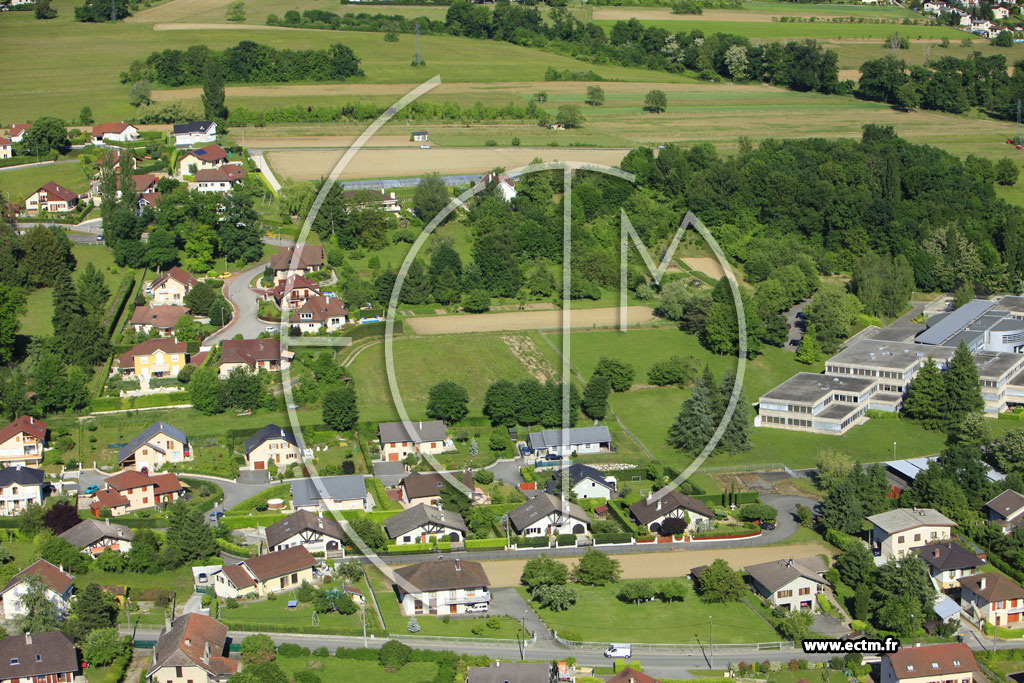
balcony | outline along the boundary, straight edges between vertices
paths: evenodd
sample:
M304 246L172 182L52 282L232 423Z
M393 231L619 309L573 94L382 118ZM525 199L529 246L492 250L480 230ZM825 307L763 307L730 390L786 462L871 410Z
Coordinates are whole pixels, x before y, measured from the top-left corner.
M443 598L444 603L449 605L456 604L474 604L487 602L488 603L492 600L489 591L477 591L473 596L467 595L457 598Z

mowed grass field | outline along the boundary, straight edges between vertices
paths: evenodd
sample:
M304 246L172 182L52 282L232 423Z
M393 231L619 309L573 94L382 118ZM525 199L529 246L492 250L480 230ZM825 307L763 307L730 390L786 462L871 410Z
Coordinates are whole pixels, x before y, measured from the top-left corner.
M52 288L40 288L29 293L27 299L26 313L21 317L19 334L32 336L45 336L53 333L52 320L53 313ZM111 293L115 292L125 271L116 267L111 249L101 245L84 245L76 244L71 248L78 263L72 276L75 281L88 263L92 263L103 274L106 284ZM81 175L76 163L72 168ZM5 174L0 174L1 181Z
M73 160L23 168L15 167L0 171L0 193L12 203L23 204L25 198L47 182L54 182L78 193L86 191L89 187L89 182L77 161Z
M939 39L946 37L951 40L967 35L949 26L903 25L836 22L801 22L743 21L741 16L727 19L701 18L705 15L696 15L694 19L670 19L640 20L646 26L655 26L673 33L698 29L706 33L725 33L739 35L752 39L777 40L812 38L817 39L861 39L872 38L882 40L897 31L911 39ZM610 33L614 20L598 20L594 22Z
M394 341L394 364L398 390L411 420L426 419L425 411L430 387L444 380L451 380L465 387L469 394L469 416L481 416L484 394L488 386L499 379L518 381L530 377L529 372L502 337L517 335L511 332L504 334L472 334L420 337L403 337ZM384 343L377 343L362 350L349 367L349 371L356 382L360 419L368 421L386 421L399 419L386 373Z

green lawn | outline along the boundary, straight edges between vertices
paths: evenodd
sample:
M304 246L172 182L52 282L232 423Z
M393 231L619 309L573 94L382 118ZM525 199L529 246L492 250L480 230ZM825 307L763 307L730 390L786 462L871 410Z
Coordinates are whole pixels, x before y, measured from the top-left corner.
M720 33L745 36L750 39L779 40L804 38L823 39L864 39L873 38L882 41L896 31L912 39L939 39L946 37L952 40L964 37L964 33L948 26L939 26L825 22L808 22L792 23L757 21L734 21L657 19L659 20L641 20L645 26L654 26L665 29L671 33L701 29L705 34ZM609 32L616 22L612 20L599 20L594 22Z
M702 603L691 590L682 603L651 602L638 605L622 602L616 596L619 586L612 585L604 587L574 586L580 595L577 603L564 612L553 612L544 608L538 611L547 626L565 637L597 642L688 643L707 642L709 617L713 620L715 643L750 643L776 641L781 639L771 626L741 603L715 604ZM751 594L747 600L759 610L759 601ZM680 568L680 574L685 573L688 568ZM525 598L525 589L519 589Z
M25 198L47 182L54 182L80 194L89 189L89 182L77 160L71 160L69 164L65 162L0 171L0 190L4 195L5 201L9 192L11 203L23 204ZM0 21L0 27L4 22Z
M438 666L431 662L410 662L396 672L386 671L377 661L364 661L352 659L340 659L334 656L323 658L303 657L293 658L279 657L276 661L283 671L290 676L307 669L315 671L322 681L386 681L390 683L427 683L433 680Z
M90 583L114 586L127 586L135 590L163 589L176 592L180 601L186 599L193 591L194 584L190 566L184 566L174 570L165 571L155 574L149 574L129 572L113 572L91 571L83 575L76 577L75 583L79 590Z
M102 245L88 245L76 244L71 248L77 262L73 277L76 281L86 264L91 263L103 273L108 288L112 295L117 289L125 271L115 265L112 250ZM20 333L31 336L43 336L52 334L53 301L50 287L31 291L27 298L26 312L21 319ZM5 173L0 173L0 184L4 179ZM55 168L68 168L59 166Z
M798 670L796 671L784 670L768 674L768 683L799 683L800 679L812 680L816 683L848 683L848 679L842 671L827 669L825 670L816 670L812 672ZM827 682L825 677L827 674Z
M469 394L469 416L481 416L483 397L488 386L499 379L522 380L530 375L502 338L516 333L500 334L464 334L460 335L400 338L394 341L394 364L399 391L411 419L423 419L430 386L444 380L452 380L466 388ZM399 419L393 400L385 368L384 347L383 343L370 346L360 353L348 369L357 384L360 418L373 422Z
M456 637L473 637L507 639L515 639L520 636L521 629L518 621L510 617L499 617L501 625L500 629L485 627L480 635L472 633L472 627L485 623L489 619L486 615L475 618L460 617L450 619L446 624L440 616L420 615L416 617L421 629L417 635L430 635ZM405 633L409 617L402 615L396 594L390 583L378 569L368 567L366 571L389 633Z
M287 608L288 601L296 599L294 591L278 595L276 600L265 600L239 604L239 608L229 609L222 606L220 612L220 619L226 623L237 622L248 624L263 624L269 626L280 626L284 630L297 627L312 628L312 620L313 606L308 603L301 603L295 608ZM349 615L343 615L336 613L318 615L320 627L326 629L349 629L354 632L362 629L362 616L360 612ZM380 628L376 613L371 604L367 614L367 628L371 631Z

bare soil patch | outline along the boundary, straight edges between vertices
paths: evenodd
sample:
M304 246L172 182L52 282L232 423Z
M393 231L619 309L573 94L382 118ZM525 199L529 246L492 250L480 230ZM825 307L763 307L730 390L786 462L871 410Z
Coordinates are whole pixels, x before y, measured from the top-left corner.
M681 259L687 266L693 270L701 272L717 280L725 276L725 271L717 259L708 257L685 257Z
M740 569L744 566L775 560L831 553L826 546L818 543L729 549L695 549L701 544L691 544L694 549L613 556L621 563L622 579L677 577L685 575L693 567L708 564L721 557L734 569ZM486 561L482 563L493 587L507 587L519 585L519 580L526 560ZM555 556L555 560L572 567L579 561L577 557L563 558Z
M535 379L544 382L554 376L554 371L531 338L521 335L502 335L502 340L513 354Z
M562 310L530 311L486 314L453 315L412 318L405 321L417 334L448 334L513 330L551 329L560 328L562 324ZM599 326L613 326L619 324L619 309L614 307L576 310L571 311L570 323L573 328ZM645 306L629 306L627 310L628 322L632 324L650 321L654 318L652 310Z
M552 149L540 153L534 148L492 148L410 149L391 149L373 148L365 149L355 156L340 176L341 180L419 176L429 172L437 172L443 175L482 173L499 166L508 169L526 165L539 155L547 161L574 161L612 165L619 163L625 154L623 149ZM279 151L268 153L266 157L277 177L295 180L316 180L329 174L344 152L338 150Z

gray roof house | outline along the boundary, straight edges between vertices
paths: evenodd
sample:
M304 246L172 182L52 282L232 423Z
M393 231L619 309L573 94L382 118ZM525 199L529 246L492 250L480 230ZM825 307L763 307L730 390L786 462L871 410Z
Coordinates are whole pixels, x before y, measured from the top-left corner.
M134 533L129 527L112 523L108 520L86 519L59 535L77 548L89 548L94 545L103 543L106 539L118 541L133 541Z
M255 449L268 440L280 438L297 447L299 445L297 440L291 432L273 424L270 424L265 426L244 441L244 446L246 453L250 453Z
M18 465L0 468L0 489L11 484L17 484L23 486L42 486L44 483L44 476L45 474L43 470Z
M425 534L444 534L450 531L458 531L464 536L468 531L468 527L459 513L453 510L444 510L424 504L418 504L399 513L387 519L384 524L385 530L390 539L397 539L420 528Z
M652 494L630 506L630 512L636 520L653 531L660 531L660 522L665 518L682 518L684 514L698 515L704 518L713 519L715 515L706 504L695 498L673 489L666 493Z
M325 509L330 510L353 509L365 510L367 506L367 496L364 475L344 475L338 476L321 477L317 480L303 479L291 482L292 505L296 510L307 509Z
M1017 492L1011 489L1007 489L986 503L984 507L988 510L988 516L990 521L1002 521L1009 522L1018 518L1024 510L1024 496Z
M118 461L119 465L132 456L139 447L146 445L160 453L165 454L164 449L150 441L156 436L161 433L185 444L189 443L185 432L159 420L135 437L118 451Z
M467 671L466 683L550 683L554 678L552 666L546 663L514 662L499 662L492 663L490 667L469 667Z
M405 580L420 592L430 592L485 587L489 586L490 582L481 563L440 557L439 558L399 568L393 571L397 576ZM401 583L398 588L402 589Z
M379 423L378 432L382 444L407 442L418 443L437 441L444 441L446 437L446 427L443 421L437 420L430 421L411 421L412 430L407 429L405 423L400 421L394 422Z
M867 520L886 533L891 534L916 528L922 526L957 526L957 524L936 510L929 508L916 508L912 509L900 508L867 517Z
M609 448L612 440L608 426L598 426L563 429L550 429L529 434L527 443L531 451L538 455L546 455L552 453L563 455L567 455L571 452L596 452L603 448Z
M508 513L508 518L516 532L521 534L538 523L555 527L572 527L572 519L589 526L590 521L585 511L577 504L566 500L563 508L563 502L558 498L546 493L540 493ZM567 528L564 532L569 533Z
M581 463L574 463L569 467L555 472L554 477L545 484L545 492L557 495L559 481L564 474L568 474L570 485L579 498L591 498L598 497L611 498L617 487L615 478L605 475L594 467Z
M0 642L0 681L38 680L43 681L72 681L80 669L75 646L66 635L56 630L20 635L9 635Z
M812 558L784 559L744 567L744 571L758 584L766 589L769 593L777 591L797 579L802 577L823 585L830 585L821 575L828 567L821 558L811 557Z
M344 534L340 523L332 517L328 517L306 510L300 510L267 527L265 532L268 549L271 552L284 549L295 544L301 544L312 552L338 549L344 541Z

